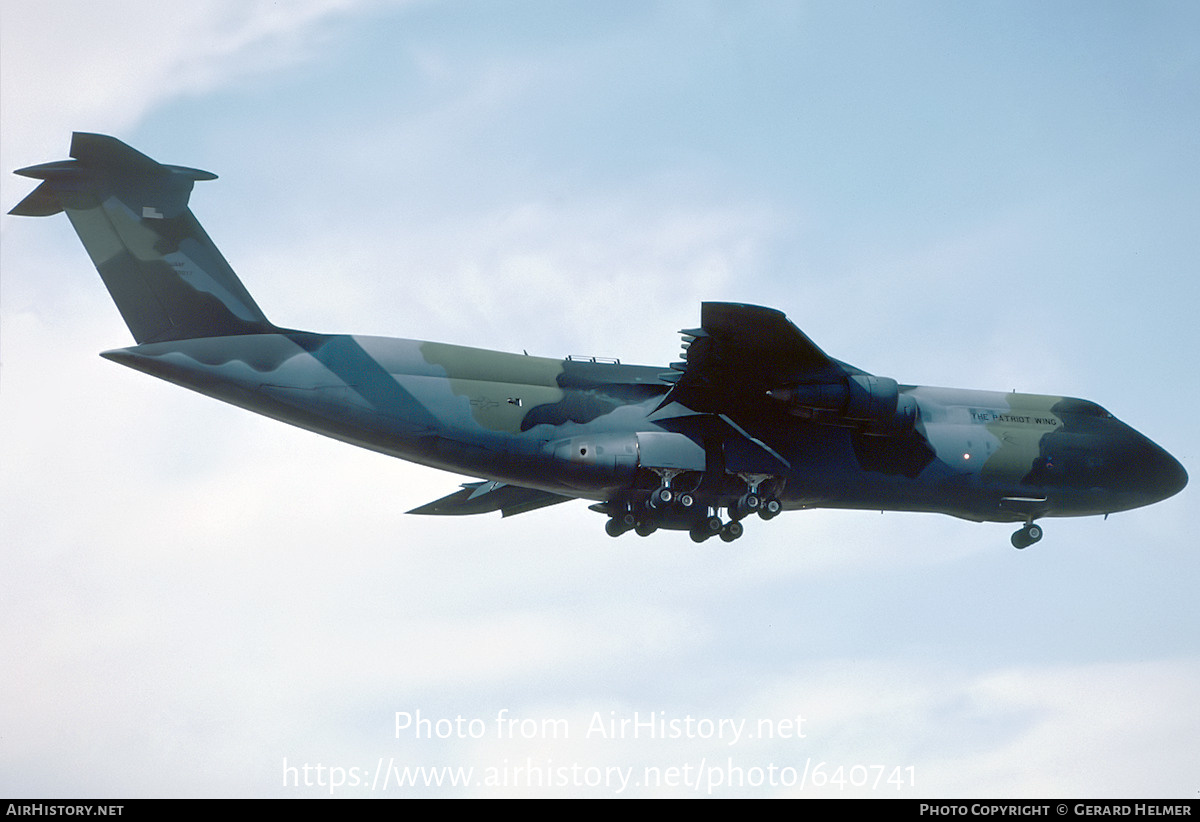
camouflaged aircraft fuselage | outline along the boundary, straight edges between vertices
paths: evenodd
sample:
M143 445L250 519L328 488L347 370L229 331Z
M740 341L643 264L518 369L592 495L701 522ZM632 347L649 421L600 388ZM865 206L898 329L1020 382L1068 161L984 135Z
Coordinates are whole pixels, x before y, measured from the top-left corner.
M973 520L1025 523L1012 540L1020 548L1040 539L1039 518L1106 514L1154 503L1183 489L1188 475L1168 453L1091 401L1063 397L901 385L830 358L778 311L748 304L704 303L699 328L684 331L685 359L668 367L629 366L613 361L544 358L414 340L309 333L271 325L186 206L193 182L214 177L205 171L159 164L109 136L75 134L70 160L19 170L44 182L11 213L38 216L66 211L139 345L103 353L109 359L258 413L363 447L439 469L482 478L413 512L426 514L517 513L576 498L593 500L614 537L632 529L645 536L659 528L687 529L698 542L716 535L728 541L741 536L748 515L770 519L783 510L820 507L939 512Z

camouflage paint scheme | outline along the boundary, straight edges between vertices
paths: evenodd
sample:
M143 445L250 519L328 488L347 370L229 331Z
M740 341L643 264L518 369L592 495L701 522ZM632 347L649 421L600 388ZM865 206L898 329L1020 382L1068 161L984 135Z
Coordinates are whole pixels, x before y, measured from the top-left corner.
M108 359L255 412L359 446L481 480L413 511L426 514L518 513L576 498L593 500L613 537L633 529L644 536L661 527L689 530L697 542L718 535L729 542L742 534L744 518L756 513L768 520L783 510L819 507L940 512L972 520L1026 523L1012 540L1020 548L1040 539L1039 518L1106 514L1162 501L1185 487L1188 475L1172 456L1092 402L1063 397L901 385L829 358L779 311L745 304L704 303L699 328L684 331L684 360L664 368L575 359L559 360L411 340L312 333L281 328L270 323L186 206L194 183L216 176L196 169L160 164L109 136L76 133L70 159L17 171L43 182L10 213L40 217L66 211L138 344L103 353Z

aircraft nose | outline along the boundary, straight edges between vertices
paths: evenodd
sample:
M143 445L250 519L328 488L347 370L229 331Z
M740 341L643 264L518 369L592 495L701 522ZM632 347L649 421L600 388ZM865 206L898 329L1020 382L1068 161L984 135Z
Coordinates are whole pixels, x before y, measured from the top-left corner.
M1165 451L1162 451L1163 461L1159 468L1160 486L1164 491L1163 499L1170 497L1182 490L1188 484L1188 475L1181 463Z
M1188 475L1182 464L1166 451L1146 438L1140 436L1141 442L1132 467L1140 488L1156 501L1167 499L1182 490L1188 482Z

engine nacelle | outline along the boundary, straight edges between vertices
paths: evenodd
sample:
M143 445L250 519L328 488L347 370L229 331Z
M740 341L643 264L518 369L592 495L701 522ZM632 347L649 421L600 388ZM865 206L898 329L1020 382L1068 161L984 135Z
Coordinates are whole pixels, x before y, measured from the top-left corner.
M867 375L851 375L847 380L848 398L841 414L848 419L876 422L888 420L895 414L899 396L898 384L894 379Z
M786 389L776 389L768 392L771 397L786 404L790 413L816 422L843 425L850 423L863 425L864 433L883 436L898 434L911 429L917 418L917 403L911 396L900 393L899 386L894 379L863 374L854 374L847 377L844 382L802 385Z

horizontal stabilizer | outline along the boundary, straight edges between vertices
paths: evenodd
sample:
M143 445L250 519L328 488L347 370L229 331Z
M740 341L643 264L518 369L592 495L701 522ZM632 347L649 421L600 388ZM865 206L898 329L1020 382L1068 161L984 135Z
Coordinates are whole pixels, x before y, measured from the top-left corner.
M8 213L17 216L30 216L34 217L51 216L62 211L63 207L53 185L43 182ZM25 169L15 173L19 173L30 170Z
M408 512L410 514L437 515L467 515L489 513L498 510L506 517L571 500L573 497L491 481L467 483L458 491Z

